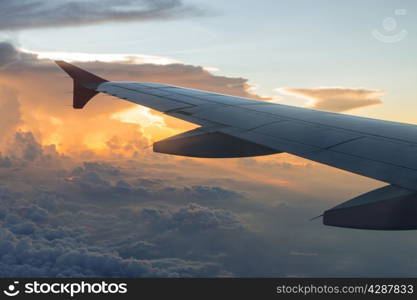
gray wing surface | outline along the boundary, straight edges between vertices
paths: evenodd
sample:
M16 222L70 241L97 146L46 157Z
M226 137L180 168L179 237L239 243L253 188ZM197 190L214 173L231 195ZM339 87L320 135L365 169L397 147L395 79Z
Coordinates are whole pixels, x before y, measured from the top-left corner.
M154 150L163 153L201 157L236 157L262 155L285 152L354 173L389 183L389 192L367 194L355 198L354 205L338 206L325 212L323 221L327 225L373 229L417 229L417 206L407 222L391 218L393 208L388 209L386 203L395 198L395 203L402 203L401 208L417 201L409 201L410 196L417 198L417 126L413 125L354 116L291 106L163 84L139 82L115 82L101 81L91 86L85 83L81 85L94 91L107 94L157 110L174 117L200 125L200 128L155 143ZM370 211L378 212L377 216L369 215L361 219L357 215L359 210L370 206ZM76 84L77 77L66 63L58 62L63 69L73 77ZM381 194L391 195L386 200ZM377 201L368 201L373 196ZM74 96L74 108L77 100ZM372 216L375 220L369 223ZM362 196L367 200L362 202ZM413 208L407 207L407 211Z
M101 92L161 111L171 116L204 126L215 127L216 131L274 149L278 152L285 152L375 179L417 191L417 126L405 124L295 107L255 100L160 84L121 82L108 82L100 85L96 90Z

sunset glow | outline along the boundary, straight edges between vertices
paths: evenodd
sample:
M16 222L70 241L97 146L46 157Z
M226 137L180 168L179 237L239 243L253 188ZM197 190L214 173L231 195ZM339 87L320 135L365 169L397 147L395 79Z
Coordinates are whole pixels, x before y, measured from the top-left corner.
M64 60L70 62L92 62L96 61L107 62L119 62L135 64L148 64L165 65L169 64L180 63L180 61L171 58L148 55L136 54L120 54L98 53L86 53L68 52L64 52L34 51L21 48L20 50L24 53L35 54L40 59L60 60Z

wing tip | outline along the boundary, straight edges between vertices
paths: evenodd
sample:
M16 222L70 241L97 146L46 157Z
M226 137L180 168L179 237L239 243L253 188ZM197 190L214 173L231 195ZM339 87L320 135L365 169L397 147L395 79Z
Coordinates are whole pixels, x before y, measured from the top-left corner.
M97 86L103 83L108 81L96 75L78 67L62 60L55 60L55 63L63 70L73 79L74 83L73 108L77 109L81 109L85 106L88 101L98 93L96 90Z

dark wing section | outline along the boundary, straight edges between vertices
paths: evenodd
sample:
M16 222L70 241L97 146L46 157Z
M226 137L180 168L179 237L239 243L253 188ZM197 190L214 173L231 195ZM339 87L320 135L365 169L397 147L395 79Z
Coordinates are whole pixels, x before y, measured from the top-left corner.
M384 187L374 190L354 198L324 212L323 221L325 225L363 229L386 230L408 230L417 228L417 192L405 189L393 185L389 185Z
M163 112L168 115L201 125L199 129L192 131L155 143L154 150L165 153L199 157L236 157L262 155L285 152L388 183L392 186L355 198L354 205L327 210L324 216L324 224L345 227L376 229L406 229L417 228L417 212L412 201L417 200L417 126L296 107L163 84L140 82L108 82L92 74L59 61L60 66L73 77L75 86L74 107L82 107L91 95L101 92Z
M98 93L95 90L100 84L108 81L84 70L75 66L70 64L63 61L55 61L73 80L73 108L80 109L84 107L88 101Z
M153 144L153 151L161 153L193 157L214 158L230 158L256 156L275 154L281 152L274 149L267 147L242 139L231 136L218 131L214 128L207 128L201 127L163 140Z

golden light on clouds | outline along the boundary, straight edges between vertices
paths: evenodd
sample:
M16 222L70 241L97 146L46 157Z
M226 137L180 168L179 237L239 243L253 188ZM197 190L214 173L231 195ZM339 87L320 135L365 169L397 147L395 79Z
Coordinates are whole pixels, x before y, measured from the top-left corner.
M149 108L138 106L133 108L114 113L111 117L113 119L119 120L119 121L127 123L139 124L142 126L151 126L166 127L165 121L162 117L151 114Z
M360 88L342 87L318 87L314 88L279 88L275 90L285 95L294 96L308 100L306 107L337 112L341 112L364 107L381 104L382 102L379 98L385 94L385 92L380 90Z
M137 124L139 129L140 128L143 135L151 142L157 141L161 139L165 138L171 135L177 134L180 130L176 130L167 126L167 125L163 116L153 114L150 109L145 107L140 106L136 106L129 109L117 112L111 115L111 119L117 120L123 123Z

